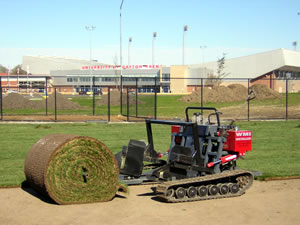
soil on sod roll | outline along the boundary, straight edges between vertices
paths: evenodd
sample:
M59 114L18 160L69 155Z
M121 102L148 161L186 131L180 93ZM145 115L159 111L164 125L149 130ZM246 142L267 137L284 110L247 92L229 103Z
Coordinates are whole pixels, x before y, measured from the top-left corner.
M53 134L42 138L35 144L31 148L26 157L24 168L26 179L32 188L44 195L49 197L59 204L70 204L85 203L107 201L111 200L115 195L119 188L119 183L118 178L119 172L117 163L114 156L107 146L102 143L98 140L90 137L86 137L67 134Z

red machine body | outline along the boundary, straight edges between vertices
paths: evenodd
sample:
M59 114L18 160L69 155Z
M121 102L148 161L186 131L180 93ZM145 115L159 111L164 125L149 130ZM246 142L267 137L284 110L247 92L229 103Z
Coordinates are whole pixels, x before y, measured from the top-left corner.
M172 126L171 127L171 134L174 133L179 133L181 128L181 126L174 125Z
M244 156L246 152L247 151L251 151L252 149L252 132L250 131L245 131L241 130L237 131L233 130L229 130L227 131L228 137L227 135L227 140L224 144L224 145L223 149L228 151L237 152L238 154L238 156Z

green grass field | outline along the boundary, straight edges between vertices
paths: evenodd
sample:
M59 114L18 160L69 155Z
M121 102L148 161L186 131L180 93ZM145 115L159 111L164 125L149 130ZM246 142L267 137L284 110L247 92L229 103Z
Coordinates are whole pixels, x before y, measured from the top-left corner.
M73 124L0 124L0 186L12 186L19 185L25 180L23 169L25 157L31 146L42 137L48 134L59 133L67 133L95 137L104 143L115 153L121 150L123 145L127 145L130 139L146 140L146 131L144 123L124 124L88 123L76 123ZM300 121L270 121L268 122L245 122L236 124L242 129L248 129L253 131L253 150L245 155L246 160L238 160L238 167L262 172L264 177L285 176L300 176ZM156 151L164 152L168 149L170 141L170 127L161 125L153 125L154 142Z

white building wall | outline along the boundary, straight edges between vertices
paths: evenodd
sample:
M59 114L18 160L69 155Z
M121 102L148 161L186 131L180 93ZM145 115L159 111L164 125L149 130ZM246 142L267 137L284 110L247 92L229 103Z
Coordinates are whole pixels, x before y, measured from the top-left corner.
M225 65L224 72L229 74L226 78L255 78L281 68L287 66L299 67L297 71L300 71L300 52L289 50L283 49L279 49L273 51L261 53L253 55L247 56L231 59L225 59ZM213 70L214 74L217 75L218 63L216 62L211 62L198 65L189 65L196 67L206 67Z

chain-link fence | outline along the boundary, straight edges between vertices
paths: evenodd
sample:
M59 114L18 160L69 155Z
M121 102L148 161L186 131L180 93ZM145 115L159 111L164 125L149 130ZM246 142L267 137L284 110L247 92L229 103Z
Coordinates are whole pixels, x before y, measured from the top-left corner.
M47 82L43 85L30 85L8 86L0 82L0 120L23 120L46 121L123 121L135 120L139 118L178 119L184 119L184 111L187 106L199 106L216 107L222 114L222 119L258 120L281 119L300 119L300 79L261 79L257 80L249 79L232 79L226 78L221 80L215 79L195 78L191 79L171 78L165 81L158 78L140 77L109 77L101 79L106 81L106 86L95 83L95 78L92 84L84 86L51 86ZM256 94L256 98L250 102L246 100L252 89Z
M199 78L186 79L180 78L170 78L167 86L158 79L153 78L152 82L156 85L149 85L142 88L137 81L135 86L131 87L122 92L123 99L122 106L122 114L131 117L148 117L166 119L184 119L184 111L187 106L206 106L218 108L222 113L222 119L254 120L291 119L300 119L300 79L259 79L259 80L240 78L227 78L221 79L209 78L211 79ZM143 95L147 95L151 101L142 101ZM250 101L247 97L251 94L255 93L255 98ZM142 93L138 92L142 89Z
M122 108L121 114L128 118L132 117L139 118L156 118L157 106L157 94L160 90L159 86L156 84L155 80L151 81L152 85L145 85L140 82L138 78L136 78L135 86L128 87L123 89L121 93L122 97L121 98L121 110Z
M65 91L70 87L47 87L41 86L39 89L3 87L0 88L0 108L1 120L33 121L106 121L110 121L111 117L111 110L115 114L120 111L120 102L116 105L111 105L110 96L111 88L105 88L105 94L99 94L94 87L91 92L83 94L82 93L70 92ZM119 91L117 96L120 96Z

